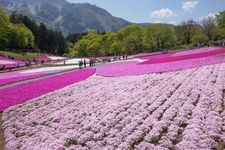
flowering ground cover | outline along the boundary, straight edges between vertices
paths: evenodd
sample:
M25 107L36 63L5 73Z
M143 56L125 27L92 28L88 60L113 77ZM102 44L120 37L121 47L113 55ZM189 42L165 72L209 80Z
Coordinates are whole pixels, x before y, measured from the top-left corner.
M172 56L178 56L187 55L200 53L213 51L221 49L220 47L206 47L202 48L197 48L189 50L176 51L176 53Z
M134 149L141 150L147 149L168 150L174 149L181 150L205 150L216 149L220 150L225 148L225 86L225 63L222 64L212 65L199 68L167 73L125 77L108 78L96 76L93 76L86 80L49 94L43 96L23 104L12 107L4 111L2 119L6 142L5 149L32 150L44 149L69 150L101 150L105 149L110 150Z
M14 67L19 65L21 68L21 66L25 66L25 62L24 61L14 60L3 57L0 56L0 66L1 68L3 64L4 65L6 69L14 68Z
M147 56L141 57L141 59L148 60L159 60L163 59L170 58L176 53L174 52L169 52L171 53L164 54L160 54Z
M7 108L14 105L19 104L42 95L59 89L69 85L83 80L89 77L95 73L95 69L87 69L83 70L75 71L72 72L43 79L19 85L12 87L1 89L0 90L0 111L2 111Z
M65 71L71 70L76 68L76 66L59 66L57 67L48 67L38 68L28 69L17 71L2 73L0 75L0 86L2 85L25 80L37 78L53 74L59 73Z
M52 60L47 56L43 56L41 57L40 57L35 60L40 61L47 62Z
M50 61L56 61L68 59L66 57L52 56L43 56L38 58L35 60L47 62Z
M129 58L133 58L150 59L158 59L170 57L179 56L187 55L196 54L200 53L209 52L221 49L220 47L206 47L202 48L188 49L184 50L170 51L166 54L162 54L162 52L157 52L145 54L141 54L133 55L129 56Z
M137 75L155 73L161 73L165 72L176 71L180 70L189 69L197 67L200 67L205 65L216 64L225 62L225 55L215 55L215 56L199 58L197 59L184 60L171 62L163 63L151 64L147 64L139 65L139 62L132 62L116 63L104 65L98 68L97 69L96 74L102 76L108 77L125 76Z
M132 55L131 55L127 57L131 59L136 58L148 57L151 56L163 54L160 52L156 52L152 53L144 53Z
M50 75L48 74L39 74L35 75L30 75L15 77L3 79L0 79L0 86L11 83L22 81L30 79L38 78L43 76Z
M191 59L202 58L216 55L223 54L225 53L225 48L221 49L213 51L204 52L191 54L187 55L173 56L171 54L167 54L161 56L161 58L159 54L159 57L155 58L155 59L153 58L141 63L139 64L149 64L164 63L176 61L185 60Z

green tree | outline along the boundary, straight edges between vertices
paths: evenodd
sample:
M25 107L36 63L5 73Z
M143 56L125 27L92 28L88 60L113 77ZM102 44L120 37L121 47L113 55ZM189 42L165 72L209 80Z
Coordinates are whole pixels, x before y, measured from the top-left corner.
M11 24L7 27L9 27L10 35L10 48L15 48L19 49L24 48L30 48L34 46L34 37L31 31L28 29L22 24Z
M9 18L1 7L0 8L0 28L3 27L7 26L9 23Z
M221 12L220 12L218 16L217 14L218 22L219 27L225 29L225 11Z
M107 32L109 33L104 33L106 34L102 35L102 40L101 44L102 43L100 51L101 55L104 56L113 55L111 52L110 47L115 40L117 39L116 34L117 33Z
M210 16L208 17L204 19L203 18L202 24L204 33L205 33L210 41L212 40L216 40L215 39L218 34L217 19L216 17Z
M207 35L202 32L200 32L196 33L196 34L192 36L191 42L194 44L199 44L197 43L201 44L207 42L208 42L209 39L208 39Z
M93 30L90 30L86 36L84 36L77 42L72 46L70 47L69 52L70 56L99 56L102 54L100 53L102 42L102 35L99 35L97 31Z
M122 44L118 41L116 41L112 43L109 49L110 50L110 54L116 56L116 55L120 55L122 47Z
M10 28L7 26L5 27L1 27L0 30L0 48L3 49L8 48L10 45L10 41L11 43L10 38L10 34L12 33Z
M10 29L7 27L10 22L9 23L9 18L1 7L0 8L0 48L3 49L7 47L8 47L8 46L10 43L9 34L10 36Z
M38 47L39 48L41 52L45 52L46 51L47 53L48 45L48 37L49 35L47 27L46 28L45 24L41 23L38 31L38 39L37 43Z
M131 25L122 29L117 32L117 40L121 42L122 47L121 52L122 55L124 53L129 54L133 54L142 52L143 44L142 46L143 35L143 31L142 27L141 27L137 25Z
M195 22L196 21L190 20L185 22L184 22L180 25L176 27L176 32L178 40L182 41L183 44L190 44L191 42L192 37L193 37L198 30L198 28L201 26L199 25Z
M221 12L220 12L218 16L217 14L218 23L220 32L220 36L221 38L225 38L225 11Z
M34 46L34 37L31 31L23 24L14 24L9 21L9 17L6 14L1 8L0 10L0 48L3 49L7 48L16 49L26 48L30 48Z
M166 49L170 48L176 44L176 36L174 28L169 26L170 25L160 24L155 24L157 25L152 25L147 27L145 31L144 38L144 45L149 48L157 48Z
M143 41L143 45L144 49L148 50L148 52L152 52L151 51L155 46L156 48L156 42L153 36L152 37L152 33L153 31L151 26L148 27L144 29Z

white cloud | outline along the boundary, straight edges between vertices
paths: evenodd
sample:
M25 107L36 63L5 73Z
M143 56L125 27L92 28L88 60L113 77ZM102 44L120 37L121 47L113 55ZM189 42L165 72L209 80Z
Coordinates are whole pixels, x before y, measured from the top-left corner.
M156 20L157 21L153 21L153 23L165 23L170 24L177 25L177 22L175 21L168 21Z
M216 18L216 15L220 14L218 13L213 13L215 14L211 13L212 14L209 14L203 18L208 18L211 17L209 18L213 17L211 18Z
M155 20L157 21L153 21L153 23L164 23L164 22L160 20Z
M168 24L178 25L179 24L175 21L169 21Z
M190 10L195 8L198 3L198 1L186 1L188 2L183 2L182 4L182 8L185 10Z
M172 16L176 16L176 14L171 10L167 8L162 8L162 9L154 11L150 14L151 17L156 18L167 18Z

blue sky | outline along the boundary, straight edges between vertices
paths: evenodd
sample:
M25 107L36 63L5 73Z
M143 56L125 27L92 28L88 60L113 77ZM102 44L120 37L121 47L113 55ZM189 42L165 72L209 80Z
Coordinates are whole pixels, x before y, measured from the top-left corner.
M163 22L167 23L178 24L185 20L192 19L198 22L200 22L205 16L212 15L225 10L225 0L66 0L74 3L82 3L87 2L98 6L105 9L110 12L114 16L119 17L135 23L154 23Z

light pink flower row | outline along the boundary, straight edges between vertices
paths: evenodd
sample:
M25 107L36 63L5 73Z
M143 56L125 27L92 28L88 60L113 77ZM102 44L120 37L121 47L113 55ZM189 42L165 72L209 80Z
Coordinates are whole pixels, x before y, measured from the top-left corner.
M6 145L5 149L55 149L59 150L66 149L73 150L71 149L87 150L85 149L97 150L108 149L106 150L138 149L156 149L163 150L176 149L180 150L199 149L215 149L225 144L225 111L224 107L225 101L224 95L225 69L225 64L217 64L193 69L167 73L125 77L108 78L93 76L87 80L33 100L25 104L16 106L6 110L3 115L3 125L6 141Z

